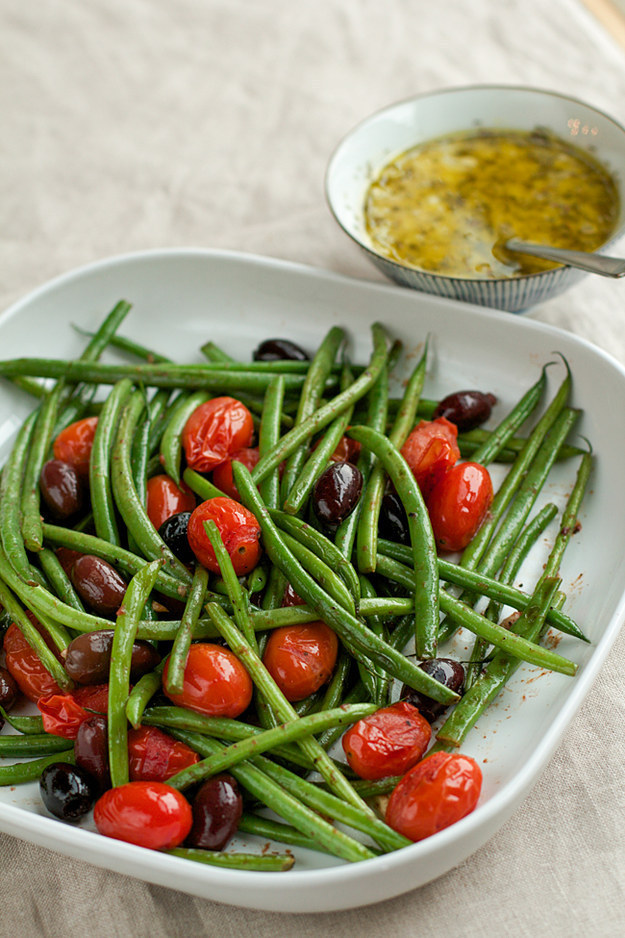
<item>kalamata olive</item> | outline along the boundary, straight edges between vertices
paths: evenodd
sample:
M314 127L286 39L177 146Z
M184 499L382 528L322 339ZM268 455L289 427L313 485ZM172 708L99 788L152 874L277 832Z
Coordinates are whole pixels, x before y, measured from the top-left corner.
M285 360L308 361L309 357L306 352L293 342L285 339L276 338L263 341L255 350L252 358L256 361L272 361Z
M452 393L439 402L433 414L434 418L444 417L457 426L460 432L465 432L478 426L483 423L489 418L492 408L497 403L497 398L492 393L486 393L475 390L465 390Z
M281 606L284 607L290 607L304 604L304 600L297 594L290 583L287 583L283 596Z
M213 850L221 850L237 830L243 807L242 798L236 782L228 773L215 776L204 783L199 789L192 803L193 825L185 843L190 846Z
M127 587L127 583L113 566L106 561L93 555L85 554L75 560L71 568L70 576L73 584L80 597L98 614L105 616L110 616L115 614L121 605Z
M43 465L40 475L40 486L41 496L54 518L60 520L68 518L77 512L82 507L83 499L81 482L73 466L58 459L51 459Z
M317 481L314 487L312 500L313 508L319 520L328 525L337 525L349 515L355 507L361 494L363 482L363 478L360 470L349 462L335 462L324 471Z
M187 536L187 531L189 519L191 515L191 511L184 511L173 515L165 520L158 530L159 535L178 559L185 564L192 564L195 560L195 556L189 544Z
M74 751L77 765L86 770L97 782L101 793L111 785L109 766L108 747L108 726L106 718L100 715L94 714L82 723L78 730L74 745Z
M389 490L384 494L381 505L378 527L379 535L385 539L404 544L410 544L410 539L408 521L406 513L400 498L394 490Z
M18 696L19 692L19 688L16 681L7 669L0 667L0 704L6 711L10 710Z
M98 795L97 784L90 774L82 767L62 762L55 762L45 768L40 779L40 791L43 802L48 811L55 816L63 820L77 820L89 811Z
M458 661L448 658L432 658L421 661L419 667L436 680L457 693L460 693L465 677L464 667ZM401 696L417 708L425 719L432 724L438 716L446 710L446 705L435 701L429 697L404 685Z
M110 661L114 631L104 629L78 635L71 641L66 650L65 669L72 679L79 683L90 685L108 682ZM160 654L148 641L136 640L133 644L131 663L131 679L135 680L142 675L154 669L161 659Z

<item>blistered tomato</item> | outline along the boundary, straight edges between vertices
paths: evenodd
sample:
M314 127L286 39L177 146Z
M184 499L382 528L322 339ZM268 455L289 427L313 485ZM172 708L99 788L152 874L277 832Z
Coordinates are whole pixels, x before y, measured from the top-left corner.
M209 643L193 643L190 648L185 668L183 689L180 694L167 694L170 700L177 705L212 716L237 717L248 707L252 697L253 685L247 670L229 649ZM169 661L164 668L164 687L166 685Z
M128 738L129 773L131 781L166 781L178 772L198 762L200 757L187 745L171 737L156 727L143 726L133 729L129 729Z
M219 397L210 400L196 408L187 421L182 433L182 442L188 467L200 472L208 472L242 448L250 446L254 430L252 417L248 409L239 401L230 397Z
M307 624L281 627L271 632L263 657L265 666L289 702L303 699L313 693L329 680L335 667L338 649L338 641L334 632L321 620Z
M53 452L55 458L71 465L76 471L78 475L84 478L89 475L89 466L94 437L98 421L98 417L89 417L74 422L60 432L53 444Z
M489 472L485 467L477 463L465 462L452 467L436 484L427 498L427 506L437 546L443 551L456 551L464 549L470 542L482 523L493 500L493 487Z
M17 626L13 622L4 635L4 648L6 659L6 667L19 686L21 692L32 701L37 702L40 697L64 693L52 676L43 665L34 649L30 646Z
M45 732L53 734L68 739L76 739L81 725L95 714L106 714L108 706L108 683L79 687L68 693L56 693L40 697L37 702L37 706L41 714Z
M109 790L102 795L94 806L94 821L99 832L109 837L152 849L163 849L176 847L184 841L192 826L192 815L191 806L180 792L165 783L152 781L134 781Z
M414 706L404 701L381 709L355 723L343 736L342 744L350 767L363 779L372 780L403 774L420 760L427 749L431 736L430 725Z
M212 478L215 485L228 496L233 499L240 501L239 493L233 480L232 469L232 462L236 461L241 463L251 472L258 462L260 457L258 447L247 447L237 451L226 461L215 467Z
M212 519L219 529L224 545L232 561L236 573L240 576L247 574L257 565L261 554L260 539L260 526L253 514L235 500L224 497L217 497L201 503L192 513L188 523L187 534L189 544L198 561L210 571L219 574L220 570L214 551L204 528L204 523Z
M397 785L390 796L386 813L386 821L388 825L411 840L419 841L447 827L466 816L475 808L481 791L482 773L476 762L468 756L438 752L427 757L411 769Z
M438 418L433 421L421 421L408 436L401 451L416 479L422 492L426 496L439 479L455 464L461 453L457 444L457 427L444 418Z
M150 478L147 483L147 513L154 527L158 530L165 521L174 515L184 511L192 511L196 505L196 500L192 491L182 482L180 487L167 474L160 474Z

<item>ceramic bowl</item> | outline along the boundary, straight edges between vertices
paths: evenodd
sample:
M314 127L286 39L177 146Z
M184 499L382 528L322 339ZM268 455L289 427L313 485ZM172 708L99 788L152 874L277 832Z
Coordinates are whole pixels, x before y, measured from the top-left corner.
M406 150L419 144L458 131L491 128L528 131L541 127L593 154L614 176L620 193L620 213L615 230L601 250L616 242L625 232L625 182L621 170L625 160L625 128L603 113L581 101L552 92L533 88L506 86L474 86L443 90L414 97L392 105L365 119L344 137L332 156L326 173L326 193L329 206L340 226L365 252L369 258L386 276L402 285L429 293L513 312L520 312L567 289L587 274L572 268L561 266L543 272L498 279L474 279L437 274L401 264L382 255L373 246L365 225L364 214L365 198L369 185L387 163Z

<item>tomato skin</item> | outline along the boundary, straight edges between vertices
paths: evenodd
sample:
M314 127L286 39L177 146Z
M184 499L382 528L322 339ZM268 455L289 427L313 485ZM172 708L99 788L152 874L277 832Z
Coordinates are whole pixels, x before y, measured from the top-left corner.
M190 546L198 561L210 571L219 575L220 569L213 548L204 529L204 522L213 520L219 529L224 545L230 556L237 576L246 575L256 566L261 556L260 537L260 526L252 513L233 499L222 497L216 497L200 504L192 513L188 524L187 535Z
M166 694L174 704L208 715L235 718L245 711L251 702L253 685L247 670L229 649L209 643L193 643L190 648L185 669L183 689L180 694ZM169 660L164 668L164 688L168 672Z
M343 736L342 744L349 766L363 779L372 780L405 773L423 757L431 738L431 726L414 706L403 700L390 706L381 709L355 723Z
M438 480L454 465L460 456L460 452L457 442L457 427L445 418L438 418L432 421L420 421L407 438L400 452L407 462L425 498Z
M353 464L357 463L361 450L361 443L346 436L342 436L334 451L330 457L331 460L341 462L349 462Z
M217 397L202 404L189 416L182 433L182 442L188 467L200 472L208 472L227 459L238 450L251 445L254 429L251 413L241 402L231 397Z
M316 621L307 624L281 627L272 631L263 656L263 663L289 702L302 700L317 690L330 679L335 666L338 650L338 641L334 632L323 621Z
M493 489L491 477L487 469L478 463L462 462L451 468L436 484L428 496L426 502L437 546L443 551L456 551L464 549L470 542L482 523L493 500Z
M142 726L135 729L129 729L128 734L129 775L131 781L165 781L183 769L195 764L199 761L199 756L190 747L168 735L156 727Z
M232 469L232 462L236 461L242 463L250 472L255 467L259 460L260 456L258 447L246 447L237 451L227 460L215 467L212 477L215 485L229 497L240 502L240 496L237 488L233 480Z
M32 701L37 702L39 698L55 694L64 694L52 676L42 664L37 654L28 643L17 625L12 623L5 634L4 639L4 648L6 659L6 668L15 680L23 694Z
M77 421L71 424L59 433L53 444L53 452L55 458L71 465L82 479L89 476L89 465L93 441L98 421L98 417L88 417Z
M183 511L192 511L196 506L196 500L192 491L183 482L179 487L167 474L159 474L147 480L147 513L152 523L157 530L170 517Z
M108 705L108 684L100 684L87 687L77 688L68 694L63 692L42 696L37 701L37 705L42 717L45 732L68 739L76 739L80 726L94 715L93 711L102 714L106 714Z
M151 781L134 781L106 791L97 801L94 808L94 821L99 832L109 837L152 849L172 848L180 845L189 833L192 823L191 806L180 792L165 783Z
M460 820L474 810L481 792L482 774L478 764L470 757L454 753L437 752L427 757L411 769L397 785L390 796L386 812L386 823L399 833L414 841L422 840Z

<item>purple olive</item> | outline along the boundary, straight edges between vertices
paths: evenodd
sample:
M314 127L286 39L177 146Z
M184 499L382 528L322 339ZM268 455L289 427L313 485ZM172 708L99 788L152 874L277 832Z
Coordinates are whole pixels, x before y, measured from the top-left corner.
M74 744L74 749L76 764L88 772L97 782L101 793L111 786L108 751L108 725L105 717L94 714L82 723L78 730Z
M40 487L41 495L52 516L56 519L61 520L71 517L82 507L83 497L81 482L74 467L67 463L57 459L51 459L43 465L40 475Z
M71 678L81 684L91 685L108 682L109 670L114 631L104 629L78 635L71 641L66 650L65 669ZM161 656L149 642L137 639L133 645L131 663L131 679L135 680L142 675L153 670L161 660Z
M61 762L55 762L44 769L40 779L40 791L43 802L48 811L56 817L65 820L77 820L83 816L89 811L98 795L98 790L95 781L89 773L81 767Z
M71 568L70 576L73 584L80 597L98 614L104 616L114 615L121 606L127 587L127 583L113 566L106 561L93 555L86 554L77 558Z
M308 361L309 357L306 352L297 345L289 340L277 338L263 341L255 350L253 354L253 360L258 361L274 361L285 360Z
M361 495L363 483L362 474L358 468L349 462L335 462L322 473L313 488L312 503L317 518L326 525L335 526L345 519L354 509Z
M229 774L220 774L206 781L199 789L192 803L193 825L185 843L190 846L213 850L221 850L237 830L243 807L242 798L235 780Z
M434 419L443 417L455 424L460 432L465 432L474 428L485 422L490 416L492 408L498 400L493 394L472 390L465 390L452 393L439 402L433 414Z
M7 669L0 667L0 704L7 712L13 706L19 694L19 688L16 681Z
M460 693L465 677L464 667L458 661L448 658L432 658L421 661L419 667L437 681L455 692ZM426 695L403 685L401 697L419 709L421 714L428 722L432 723L447 709L446 705L435 701Z
M385 539L404 544L410 544L408 520L404 507L398 495L393 489L384 494L382 501L378 526L379 535Z

